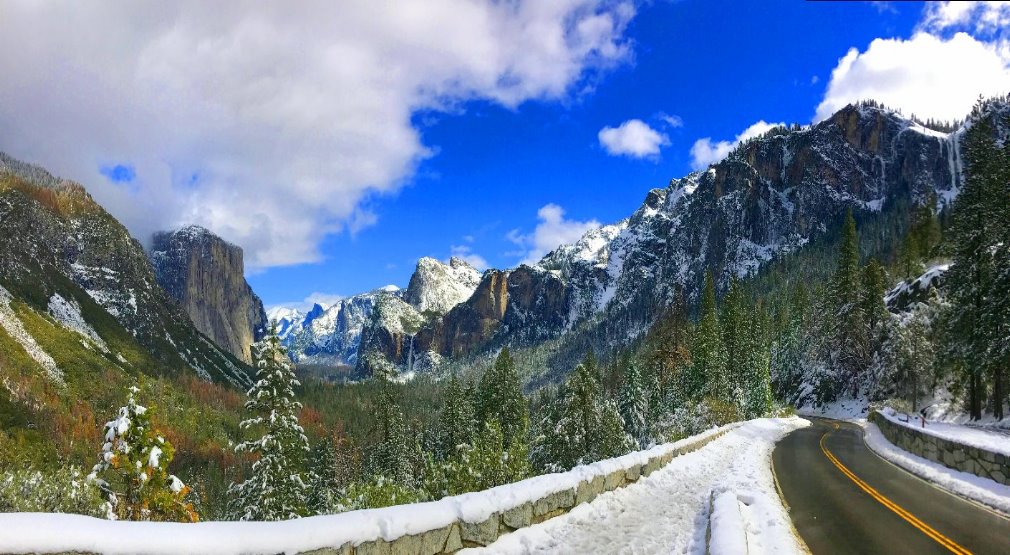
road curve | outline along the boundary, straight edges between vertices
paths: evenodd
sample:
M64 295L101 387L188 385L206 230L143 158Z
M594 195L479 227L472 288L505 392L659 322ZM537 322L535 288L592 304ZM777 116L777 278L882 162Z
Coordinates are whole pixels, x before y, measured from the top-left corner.
M815 555L841 553L921 554L942 553L1010 554L1010 519L943 491L881 459L864 445L861 428L851 424L811 418L812 425L789 434L778 443L773 453L773 466L778 483L797 531Z

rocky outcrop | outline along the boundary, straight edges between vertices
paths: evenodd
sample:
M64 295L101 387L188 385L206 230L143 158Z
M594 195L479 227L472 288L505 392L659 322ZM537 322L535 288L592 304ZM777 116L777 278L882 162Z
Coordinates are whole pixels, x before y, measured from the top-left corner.
M481 280L481 273L461 258L452 257L447 265L433 258L426 257L419 260L404 295L404 300L421 313L431 313L444 314L460 303L468 299L474 292Z
M200 226L189 226L173 232L162 232L155 234L149 255L158 282L167 293L180 304L197 328L216 343L247 363L251 362L251 344L262 338L266 330L267 320L263 305L244 278L243 251Z
M152 267L142 247L120 223L95 202L81 185L55 177L40 167L23 163L0 152L0 282L16 299L41 313L49 312L48 304L57 297L79 311L88 327L102 340L109 343L108 364L126 367L134 353L113 352L113 345L148 353L144 370L157 373L191 370L206 379L229 383L244 388L251 385L248 368L201 335L180 308L157 283Z

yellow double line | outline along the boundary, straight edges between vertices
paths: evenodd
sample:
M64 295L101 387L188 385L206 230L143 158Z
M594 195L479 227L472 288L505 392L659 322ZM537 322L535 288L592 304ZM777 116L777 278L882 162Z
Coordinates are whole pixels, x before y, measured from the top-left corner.
M878 492L844 466L825 446L825 440L830 432L825 432L820 441L820 446L825 455L837 468L860 488L876 500L929 537L953 553L961 555L971 555L971 552L964 548L923 522L907 511ZM835 422L834 427L838 429L839 425Z

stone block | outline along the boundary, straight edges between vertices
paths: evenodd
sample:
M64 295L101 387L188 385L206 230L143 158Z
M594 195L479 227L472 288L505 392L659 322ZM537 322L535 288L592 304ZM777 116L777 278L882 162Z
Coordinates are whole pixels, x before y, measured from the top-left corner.
M635 482L640 478L641 474L641 466L636 464L630 467L625 470L625 480L628 482Z
M488 518L482 522L470 523L464 521L460 523L460 536L464 545L469 544L484 546L491 544L498 538L500 530L500 515L493 514Z
M380 539L362 543L354 547L354 555L391 555L393 554L390 543Z
M423 549L424 543L424 538L422 533L417 535L404 535L390 543L390 552L393 554L420 554L425 553Z
M346 543L338 548L331 547L327 547L301 553L300 555L351 555L353 551L351 543Z
M531 524L533 516L533 502L526 502L503 512L502 515L502 524L505 526L514 530L528 526Z
M625 477L625 470L618 470L606 475L605 482L605 487L607 491L612 491L623 485Z
M420 553L427 555L434 555L442 552L447 542L448 537L452 528L455 524L429 531L421 534L421 542Z
M442 551L445 553L453 553L463 548L461 536L461 528L458 522L450 526L449 533Z

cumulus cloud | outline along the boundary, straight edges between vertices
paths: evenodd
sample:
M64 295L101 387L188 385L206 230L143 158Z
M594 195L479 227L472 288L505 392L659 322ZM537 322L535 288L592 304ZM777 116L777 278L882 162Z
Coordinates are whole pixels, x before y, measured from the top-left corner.
M1010 27L1010 1L958 1L956 2L935 2L927 3L919 29L934 33L941 33L951 29L967 31L983 35L991 35L1003 33Z
M547 204L539 209L537 213L539 222L532 233L526 234L517 229L510 230L505 238L522 248L515 255L522 257L521 264L535 264L547 254L563 244L573 243L582 237L587 231L600 227L601 223L594 219L586 221L569 220L564 217L565 212L563 208L555 204Z
M953 120L965 117L980 94L987 96L1006 94L1010 89L1010 56L1005 49L960 32L949 38L944 38L920 31L909 39L875 39L863 53L853 48L841 59L833 71L823 100L816 109L815 121L823 120L847 104L864 99L873 99L921 118Z
M512 108L530 99L558 99L584 89L595 74L629 58L631 52L623 31L635 12L631 3L608 0L514 1L431 0L421 3L369 0L226 4L188 0L170 3L101 1L60 5L34 2L5 3L0 27L0 149L85 183L94 196L143 240L153 230L183 223L200 223L244 247L252 266L266 267L320 260L318 246L324 235L356 231L377 221L369 200L398 190L432 149L423 144L410 119L417 110L458 110L463 102L479 98ZM101 168L132 167L128 183L102 175Z
M633 119L624 122L616 128L607 126L599 131L598 138L600 145L611 155L617 156L621 155L635 158L658 157L661 147L671 144L667 136L655 130L639 119Z
M747 128L732 140L713 141L710 137L699 139L693 144L690 151L691 159L691 167L696 170L703 169L724 159L737 145L746 140L763 134L775 127L785 125L781 123L770 123L760 120Z
M486 259L478 254L474 253L469 245L454 245L450 247L451 256L462 259L475 268L482 271L488 268L489 265Z

